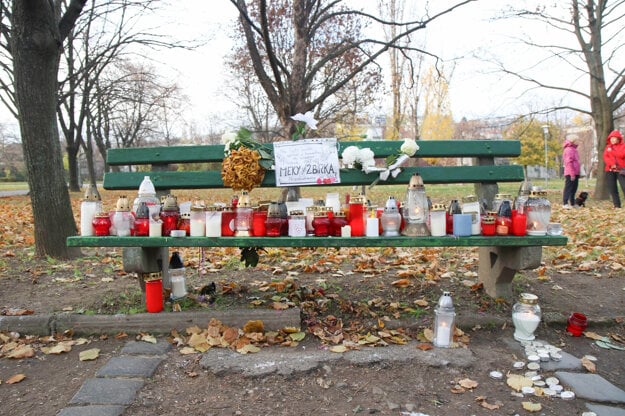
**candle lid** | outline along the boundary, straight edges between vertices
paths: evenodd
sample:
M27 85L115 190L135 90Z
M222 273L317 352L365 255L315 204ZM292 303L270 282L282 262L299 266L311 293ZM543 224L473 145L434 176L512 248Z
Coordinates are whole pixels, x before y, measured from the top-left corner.
M84 201L101 201L101 197L97 189L98 188L94 186L90 186L86 189L84 197Z
M537 304L538 302L538 298L536 295L529 293L521 293L519 300L521 303L530 304Z
M293 210L288 213L292 216L303 216L304 214L302 210Z
M104 211L103 211L96 213L94 217L97 218L110 218L109 213Z
M431 211L446 211L447 208L446 208L445 204L437 203L435 204L433 204Z
M350 204L364 204L366 200L366 199L363 195L359 195L350 198Z

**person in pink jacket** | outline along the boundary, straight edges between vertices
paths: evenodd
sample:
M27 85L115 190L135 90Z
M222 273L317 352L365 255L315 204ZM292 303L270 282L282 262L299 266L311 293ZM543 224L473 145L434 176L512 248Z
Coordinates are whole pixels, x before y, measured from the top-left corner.
M625 176L620 174L620 170L625 168L625 145L622 134L618 130L614 130L608 135L605 150L604 148L603 158L605 166L605 182L613 202L614 208L621 208L621 201L617 185L617 181L625 195Z
M580 162L578 150L577 151L578 143L577 145L578 137L571 134L564 142L563 147L563 159L565 182L563 194L563 208L567 209L575 206L575 197L578 187L580 172Z

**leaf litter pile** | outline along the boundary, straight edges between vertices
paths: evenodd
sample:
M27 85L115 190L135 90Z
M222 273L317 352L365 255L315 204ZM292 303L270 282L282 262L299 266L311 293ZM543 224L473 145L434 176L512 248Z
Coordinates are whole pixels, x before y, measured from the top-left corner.
M188 297L168 305L169 311L237 307L280 309L299 307L302 312L302 328L284 328L277 332L265 331L262 321L251 321L243 328L231 328L213 319L205 328L189 327L183 333L173 332L169 338L183 354L201 352L217 347L233 349L241 353L252 353L267 345L295 346L307 336L317 337L331 352L342 352L367 346L383 346L417 340L418 349L431 349L433 308L443 290L452 290L457 307L463 305L476 312L490 311L508 316L511 305L507 300L486 297L477 279L477 250L469 248L423 248L419 249L385 248L302 249L268 248L261 251L260 262L255 269L245 269L239 259L240 253L236 248L209 249L180 249L187 272ZM565 247L543 248L543 266L535 271L537 280L549 282L554 275L583 274L591 278L622 278L625 264L624 224L605 203L592 209L592 215L586 215L586 211L553 209L552 221L562 222L570 244ZM121 250L96 251L94 255L71 261L48 263L46 271L37 267L27 268L34 286L44 277L61 290L72 290L75 283L113 287L122 280L135 280L135 276L124 272L121 263ZM28 197L13 197L0 199L0 211L13 213L0 218L0 227L4 237L0 242L0 274L11 280L10 259L15 257L32 259L33 230ZM74 340L70 337L34 339L16 334L2 334L0 358L21 358L31 356L37 348L44 354L61 353L83 339ZM23 315L39 312L26 306L18 308L0 304L0 313L4 315ZM625 346L621 339L597 335L604 348L618 349ZM454 347L467 346L471 336L458 328L454 336ZM74 212L79 213L79 199L74 199ZM118 311L99 308L97 313L114 313ZM105 276L100 273L103 265L109 273ZM63 310L81 312L67 305ZM87 356L97 358L97 352L91 351ZM136 305L139 312L144 311L143 305Z

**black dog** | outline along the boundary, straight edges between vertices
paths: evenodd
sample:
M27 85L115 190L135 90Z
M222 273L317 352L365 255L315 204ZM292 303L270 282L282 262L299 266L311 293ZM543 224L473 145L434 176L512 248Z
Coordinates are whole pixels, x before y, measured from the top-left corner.
M585 207L585 203L589 195L588 192L587 192L584 191L579 193L578 197L575 198L575 205L582 207Z

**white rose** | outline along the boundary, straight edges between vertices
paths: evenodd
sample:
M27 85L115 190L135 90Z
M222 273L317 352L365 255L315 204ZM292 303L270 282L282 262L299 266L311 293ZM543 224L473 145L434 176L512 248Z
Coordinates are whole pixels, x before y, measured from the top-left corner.
M237 133L232 131L227 131L222 135L221 140L222 144L224 144L226 150L228 150L231 148L232 144L236 142L237 140Z
M357 157L359 153L359 148L355 146L348 146L348 147L344 149L341 156L344 164L347 165L353 165L356 161Z
M414 139L406 138L400 148L400 151L404 154L409 155L407 156L412 156L419 150L419 146L418 145Z
M362 148L364 149L360 149L360 150L357 161L358 161L364 166L366 161L367 162L373 160L375 156L373 151L369 148Z

